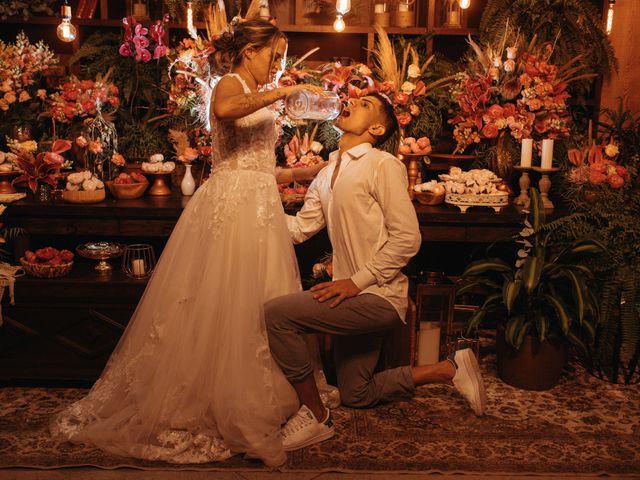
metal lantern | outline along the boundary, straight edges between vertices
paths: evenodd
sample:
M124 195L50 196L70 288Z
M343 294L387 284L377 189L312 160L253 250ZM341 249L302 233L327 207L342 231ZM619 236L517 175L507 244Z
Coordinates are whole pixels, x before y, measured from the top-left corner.
M125 274L133 278L145 278L151 275L156 265L156 260L154 250L151 245L143 244L133 244L127 246L123 258L122 269Z
M450 28L459 28L463 26L463 19L462 21L463 12L459 2L459 0L445 0L443 12L444 16L443 21L443 26Z
M144 20L148 20L150 17L149 0L127 0L127 12L128 16L133 16L137 21Z
M417 364L432 364L446 357L446 341L453 331L454 309L457 286L442 273L438 272L426 272L420 274L416 295L417 320L415 325L419 327L419 333L416 337L418 343L417 354Z
M83 130L83 136L89 141L89 146L86 157L87 161L86 168L93 172L96 177L103 181L111 180L112 176L111 174L112 164L111 159L113 154L117 152L117 132L113 123L105 119L102 114L100 101L96 104L97 110L96 116L88 122Z

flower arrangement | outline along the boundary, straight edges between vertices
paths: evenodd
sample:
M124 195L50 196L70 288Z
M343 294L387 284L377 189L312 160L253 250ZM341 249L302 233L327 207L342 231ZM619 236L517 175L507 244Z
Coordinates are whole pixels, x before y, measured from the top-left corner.
M56 3L56 0L9 0L0 3L0 19L5 20L9 17L22 16L23 21L27 22L32 14L41 14L45 16L53 16L54 12L52 8Z
M68 80L59 86L58 91L50 96L50 113L53 121L65 124L69 124L76 119L84 119L96 116L98 109L106 113L113 111L120 105L118 86L109 81L110 72L103 76L99 74L95 80L81 80L72 75Z
M624 187L629 182L630 176L628 171L625 167L618 164L615 160L619 152L618 146L614 143L610 143L606 145L594 143L591 146L580 149L570 149L567 153L570 162L573 167L568 171L568 180L575 184L588 186L607 185L614 189L618 189Z
M372 52L373 64L374 85L373 90L387 96L393 104L400 129L400 138L424 136L428 139L439 134L442 121L438 104L438 92L452 81L451 77L447 76L431 81L431 73L428 69L433 63L435 57L432 55L422 60L416 48L410 43L401 42L394 45L383 28L376 26L377 41Z
M60 154L71 148L71 142L67 140L63 140L59 139L54 142L50 152L41 152L36 155L35 152L26 150L13 150L17 157L16 161L23 173L12 181L13 184L25 182L34 194L38 187L38 185L43 183L55 188L59 171L64 162L64 158Z
M371 76L372 72L368 66L361 63L357 63L352 65L343 65L339 62L334 62L323 66L317 74L320 74L320 80L324 88L339 94L342 100L346 100L349 98L358 98L363 96L370 92L376 91L375 83ZM317 73L312 71L303 73L300 77L300 73L293 71L299 78L303 78L307 75Z
M158 59L167 55L167 47L164 42L165 32L165 27L169 20L169 16L167 13L162 20L156 20L149 28L145 28L142 24L137 22L135 17L131 16L123 18L124 38L119 50L120 55L127 57L133 57L136 62L148 62L152 59ZM153 41L152 45L147 36L149 33ZM153 55L149 51L153 45Z
M297 168L306 167L318 164L324 161L320 154L324 147L320 142L314 140L318 127L317 123L311 133L305 132L301 140L299 131L298 129L291 139L284 147L284 152L287 166L291 168Z
M552 44L537 45L535 37L527 46L519 35L514 35L507 24L501 45L488 45L483 49L470 38L469 42L475 54L464 71L459 73L450 88L451 97L455 100L454 107L449 111L455 115L448 122L454 126L453 135L457 144L455 152L462 153L471 145L479 143L484 139L494 139L507 132L518 142L525 138L564 138L568 136L571 118L567 108L568 93L567 88L570 82L594 76L579 73L584 67L579 56L560 66L552 64L551 59L554 49ZM505 48L509 39L511 46Z
M3 128L0 134L7 134L10 126L22 123L32 123L37 117L42 107L42 103L46 98L46 89L38 88L40 77L50 68L59 62L53 51L41 41L33 45L22 31L17 35L15 43L6 43L0 39L0 123Z

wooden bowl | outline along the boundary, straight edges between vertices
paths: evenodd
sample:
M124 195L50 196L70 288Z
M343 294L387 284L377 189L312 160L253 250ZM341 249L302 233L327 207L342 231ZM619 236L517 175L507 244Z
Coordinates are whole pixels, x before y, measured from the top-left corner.
M414 199L418 201L421 205L438 205L444 202L446 192L444 192L437 194L430 192L414 192Z
M117 184L112 181L107 181L106 184L110 192L115 198L122 199L133 199L140 198L145 192L149 184L148 182L144 182L128 184Z
M25 257L20 258L20 262L27 274L40 278L55 278L67 275L70 271L73 265L73 261L57 265L53 265L33 263L28 262Z
M88 204L102 202L105 198L105 189L98 189L93 191L83 191L85 190L75 191L65 190L63 193L63 197L64 201L71 203L82 204Z

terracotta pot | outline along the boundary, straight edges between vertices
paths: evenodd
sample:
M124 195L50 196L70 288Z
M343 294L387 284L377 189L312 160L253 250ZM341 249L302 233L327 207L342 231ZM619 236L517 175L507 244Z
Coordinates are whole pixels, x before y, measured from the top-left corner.
M537 338L529 335L526 336L521 346L517 351L507 343L504 337L504 330L499 329L496 338L496 345L498 372L499 377L508 384L526 390L549 390L559 382L567 357L565 344L561 342L551 342L547 340L541 343Z

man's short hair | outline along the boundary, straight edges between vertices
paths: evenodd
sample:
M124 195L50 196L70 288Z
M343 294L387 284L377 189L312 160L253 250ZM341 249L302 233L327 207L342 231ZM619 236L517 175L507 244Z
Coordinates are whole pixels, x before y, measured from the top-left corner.
M385 118L384 124L385 128L385 132L382 136L378 137L376 145L383 145L398 129L398 124L393 105L391 103L388 98L377 92L368 93L367 96L374 97L378 99L382 105L382 111Z

